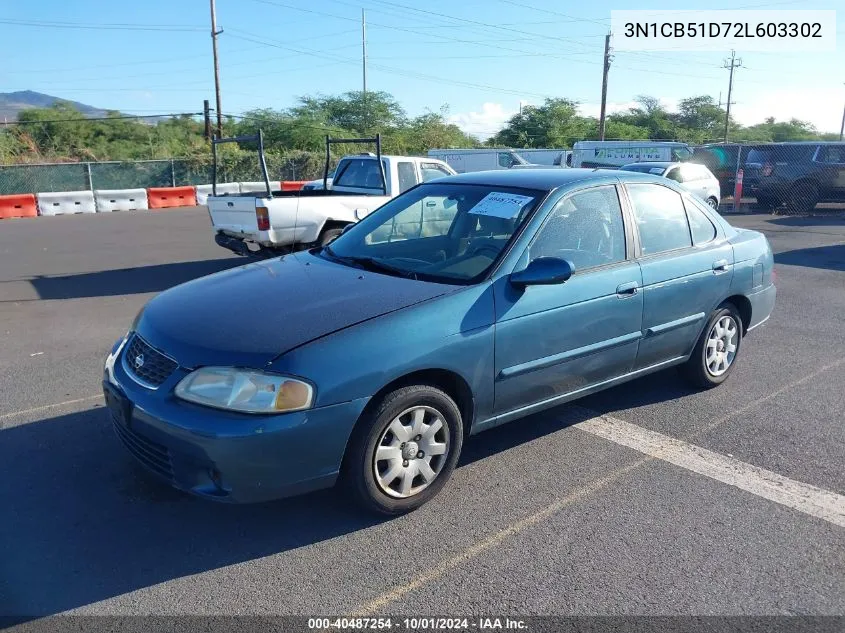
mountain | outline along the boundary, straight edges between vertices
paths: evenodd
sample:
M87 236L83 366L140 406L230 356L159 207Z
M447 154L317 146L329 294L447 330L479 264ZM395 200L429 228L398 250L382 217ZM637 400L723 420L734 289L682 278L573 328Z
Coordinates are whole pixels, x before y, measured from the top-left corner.
M27 90L8 93L0 93L0 123L5 119L9 121L15 121L19 111L30 108L39 108L48 107L64 99L41 93ZM63 100L68 102L85 115L89 117L98 117L106 115L108 111L75 101Z

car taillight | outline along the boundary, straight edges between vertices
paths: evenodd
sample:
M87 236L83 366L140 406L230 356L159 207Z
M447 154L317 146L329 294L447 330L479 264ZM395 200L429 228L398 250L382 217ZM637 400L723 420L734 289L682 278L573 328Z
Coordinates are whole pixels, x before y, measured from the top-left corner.
M773 170L773 166L771 163L767 163L762 166L761 171L761 175L767 177L772 175Z
M256 214L258 230L265 231L270 230L269 212L267 207L256 207Z

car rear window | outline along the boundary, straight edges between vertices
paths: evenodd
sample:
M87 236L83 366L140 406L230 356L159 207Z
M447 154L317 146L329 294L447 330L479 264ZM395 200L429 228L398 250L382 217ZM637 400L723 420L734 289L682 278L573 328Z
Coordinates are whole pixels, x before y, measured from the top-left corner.
M342 187L349 187L381 190L383 186L382 176L379 169L377 160L370 158L344 160L338 167L336 176L333 181L333 186ZM385 167L385 176L387 169L386 164Z

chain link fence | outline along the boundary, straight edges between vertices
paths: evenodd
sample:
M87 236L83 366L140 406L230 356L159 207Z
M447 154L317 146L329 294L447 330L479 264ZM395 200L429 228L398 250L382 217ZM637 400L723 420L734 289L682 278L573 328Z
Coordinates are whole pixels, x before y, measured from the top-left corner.
M11 194L111 189L123 189L207 184L212 182L212 165L210 159L185 159L37 164L0 165L0 195ZM324 154L301 152L294 155L267 154L268 173L271 180L309 180L322 177ZM224 156L219 165L218 182L260 181L262 177L256 154L240 154L235 156Z
M741 203L753 209L788 215L803 215L812 212L845 212L845 143L835 142L805 141L807 142L758 143L751 142L715 143L695 147L690 161L705 165L719 180L723 196L733 197L738 181L741 181Z

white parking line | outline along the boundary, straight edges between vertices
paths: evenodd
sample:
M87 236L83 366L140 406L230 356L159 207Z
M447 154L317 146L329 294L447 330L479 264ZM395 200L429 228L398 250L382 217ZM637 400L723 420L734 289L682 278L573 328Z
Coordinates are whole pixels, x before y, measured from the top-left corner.
M88 401L100 398L104 398L102 394L97 394L89 396L70 400L52 404L45 405L29 409L12 412L0 415L0 420L45 410Z
M776 473L665 435L638 426L616 418L602 415L577 424L575 428L715 480L736 487L760 497L824 520L845 528L845 496L785 477Z

